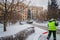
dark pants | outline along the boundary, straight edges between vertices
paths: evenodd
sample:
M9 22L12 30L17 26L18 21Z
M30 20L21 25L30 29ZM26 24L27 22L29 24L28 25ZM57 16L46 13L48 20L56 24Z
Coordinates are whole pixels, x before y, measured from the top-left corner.
M54 40L56 40L56 31L49 31L49 33L47 39L49 40L50 37L53 32L53 36Z

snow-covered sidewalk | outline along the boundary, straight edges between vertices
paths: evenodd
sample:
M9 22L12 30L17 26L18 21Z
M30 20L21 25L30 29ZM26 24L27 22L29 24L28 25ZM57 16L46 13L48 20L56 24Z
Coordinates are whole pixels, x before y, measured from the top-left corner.
M7 31L5 32L3 32L3 26L4 25L0 24L0 37L3 37L13 35L27 28L32 27L32 25L28 24L20 25L18 21L16 24L12 25L9 26L8 24Z
M34 33L31 35L26 40L48 40L46 38L47 37L47 34L44 35L42 35L43 32L46 32L46 30L44 30L37 27L35 27L35 33ZM59 34L57 34L57 40L60 40L60 35ZM51 36L50 40L53 40L53 37ZM41 37L39 37L40 35ZM42 35L42 36L41 36ZM42 37L43 36L43 37Z

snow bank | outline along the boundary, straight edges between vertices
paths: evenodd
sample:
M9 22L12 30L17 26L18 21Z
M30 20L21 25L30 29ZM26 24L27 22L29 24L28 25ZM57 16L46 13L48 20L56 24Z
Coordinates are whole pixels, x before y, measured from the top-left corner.
M19 25L19 22L16 23L16 24L8 26L7 28L6 26L7 30L6 32L3 32L3 27L1 23L0 25L0 37L3 37L13 35L27 28L31 27L33 26L29 24Z

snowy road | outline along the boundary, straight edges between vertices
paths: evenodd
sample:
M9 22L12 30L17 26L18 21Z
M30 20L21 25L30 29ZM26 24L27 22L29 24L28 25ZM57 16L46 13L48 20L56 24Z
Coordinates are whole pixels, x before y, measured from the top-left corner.
M32 24L35 27L35 33L32 34L32 35L29 36L26 40L48 40L46 38L47 37L47 34L44 35L44 34L42 35L42 33L47 31L47 27L43 27L46 26L47 24L44 23L44 24L39 24L39 25L35 24L34 23ZM57 30L57 32L58 34L56 34L57 35L57 38L55 39L60 40L60 30ZM50 40L53 40L53 35L52 34ZM41 35L42 35L42 36ZM40 37L41 36L41 37Z
M35 27L38 27L42 29L47 30L47 22L41 23L34 22L32 25ZM57 28L57 33L60 34L60 23L59 21L59 26Z
M46 38L47 37L47 34L44 35L42 35L42 33L47 31L39 28L41 28L35 27L35 33L34 33L27 38L26 40L48 40ZM60 40L60 35L59 34L57 34L57 40ZM53 40L53 37L51 36L50 40ZM39 37L40 35L41 37ZM41 36L42 35L42 36Z
M35 27L38 27L42 29L47 30L47 27L42 26L35 24L31 24ZM57 34L60 34L60 29L57 29Z

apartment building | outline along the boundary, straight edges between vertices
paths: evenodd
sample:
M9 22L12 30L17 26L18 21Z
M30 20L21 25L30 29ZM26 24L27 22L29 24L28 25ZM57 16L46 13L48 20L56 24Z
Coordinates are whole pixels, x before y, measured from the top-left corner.
M32 19L37 19L37 15L38 15L43 11L43 7L34 6L30 6L29 8L31 11L31 15Z

